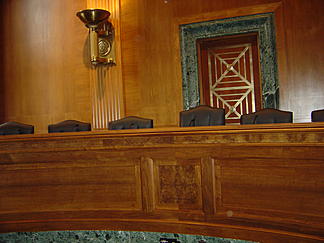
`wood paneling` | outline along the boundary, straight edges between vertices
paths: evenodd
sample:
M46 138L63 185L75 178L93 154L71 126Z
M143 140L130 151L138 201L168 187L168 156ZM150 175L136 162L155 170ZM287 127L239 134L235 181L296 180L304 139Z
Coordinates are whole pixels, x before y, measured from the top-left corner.
M287 83L284 83L280 94L282 98L280 102L282 107L285 109L294 111L294 117L296 122L309 121L311 110L320 109L324 107L324 95L322 91L324 88L324 57L323 53L324 45L324 13L324 2L321 0L303 0L295 1L284 0L284 20L286 39L287 62L288 66L287 73Z
M322 51L324 47L323 34L323 10L324 4L322 0L302 0L298 1L284 0L250 0L246 1L234 0L223 0L219 1L209 0L183 0L169 1L131 0L122 2L122 13L121 17L122 27L123 78L125 89L126 115L138 115L155 119L155 126L169 126L178 124L178 112L182 110L182 85L180 61L179 34L178 25L188 23L268 12L276 12L277 49L278 53L280 96L280 108L293 111L296 122L310 121L310 110L324 107L324 95L320 92L324 87L323 58Z
M221 160L218 162L220 167L220 186L222 200L217 206L217 213L226 214L229 210L234 214L250 214L249 217L253 216L252 210L256 210L263 211L262 214L268 214L279 215L284 213L291 214L296 213L316 217L324 211L324 194L320 192L323 189L313 181L320 177L321 162L314 160L295 159L291 160L277 158L279 159L235 159ZM319 193L317 197L313 199L317 207L309 207L308 201L313 195ZM294 163L294 169L290 166ZM303 173L307 170L307 176ZM281 198L278 201L274 198Z
M177 73L180 69L180 65L179 54L174 47L175 43L172 34L172 5L163 1L131 0L127 0L121 2L121 33L123 64L123 80L124 82L126 115L137 115L143 117L154 119L154 126L169 126L178 124L178 112L182 106L182 89L181 78Z
M91 106L89 76L89 72L84 63L85 59L83 51L87 34L83 26L75 15L77 11L86 7L86 1L60 0L56 1L44 0L14 0L10 1L1 1L1 13L2 17L1 26L3 37L0 48L2 59L1 65L3 69L1 83L4 88L1 109L5 111L2 120L14 120L34 125L37 133L47 133L47 125L66 119L75 119L89 122L91 118Z
M17 231L75 230L90 229L153 231L213 235L232 238L238 238L263 242L315 242L324 241L324 193L324 124L320 123L302 124L232 125L213 127L175 128L160 128L135 130L2 136L0 140L0 221L0 232Z
M141 208L141 193L140 188L139 173L139 167L134 163L126 163L120 160L117 166L107 160L105 164L97 164L93 167L91 163L83 164L79 167L72 163L63 165L58 164L54 167L47 167L41 166L38 168L21 165L17 168L11 167L5 167L1 176L4 183L0 187L2 211L8 213L17 213L37 211L63 211L86 210L127 210L131 209L135 210ZM95 194L97 199L92 198ZM114 190L118 186L118 191ZM83 209L83 205L88 205L84 208ZM26 198L32 199L27 201ZM53 198L56 199L54 203Z
M1 80L0 84L1 90L0 121L14 120L34 125L36 133L47 133L47 124L52 124L67 119L74 119L92 123L93 128L106 128L109 121L120 118L124 113L123 90L121 68L120 33L120 15L119 0L111 1L95 1L85 0L81 1L65 0L52 1L30 0L22 1L14 0L12 1L1 1L2 33L0 49L3 54L1 58ZM106 66L94 67L90 65L88 54L88 30L75 15L77 11L88 8L101 8L108 9L111 13L110 20L113 24L115 29L116 49L116 66Z
M4 72L4 55L0 55L0 105L0 123L2 123L4 122L5 114L5 108L3 104L5 104L5 91ZM0 28L0 46L1 48L4 44L5 37L3 28ZM5 15L1 14L0 18L1 24L4 20L4 16ZM0 7L2 10L3 6L3 2L5 1L0 1Z

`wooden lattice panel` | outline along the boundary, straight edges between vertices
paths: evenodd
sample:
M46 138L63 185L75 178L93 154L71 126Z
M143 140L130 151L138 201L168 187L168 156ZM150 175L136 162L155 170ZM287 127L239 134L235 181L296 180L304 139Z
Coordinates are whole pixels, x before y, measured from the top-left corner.
M246 44L236 45L219 48L216 47L207 49L208 59L208 70L210 102L211 106L220 107L224 108L226 112L226 123L238 123L241 115L255 111L255 98L254 81L253 68L252 49L251 44Z

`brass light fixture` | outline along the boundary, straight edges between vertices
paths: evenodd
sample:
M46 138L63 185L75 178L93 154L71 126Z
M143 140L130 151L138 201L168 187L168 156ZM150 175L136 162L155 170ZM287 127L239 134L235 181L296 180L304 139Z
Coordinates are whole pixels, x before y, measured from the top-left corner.
M76 14L89 30L90 54L91 63L95 65L98 64L115 64L115 57L114 36L114 32L112 24L108 20L110 14L108 11L101 9L88 9L80 11Z

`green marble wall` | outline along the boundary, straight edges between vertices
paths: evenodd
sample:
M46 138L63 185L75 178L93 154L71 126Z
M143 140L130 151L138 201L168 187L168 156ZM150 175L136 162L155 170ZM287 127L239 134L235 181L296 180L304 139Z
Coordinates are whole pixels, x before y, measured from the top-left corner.
M145 232L114 231L53 231L51 232L21 232L0 234L0 243L70 243L83 243L87 242L104 243L156 243L160 242L160 238L169 238L176 239L182 243L248 243L248 241L221 238L204 236L199 236L180 234L163 233Z
M279 87L275 37L274 14L271 13L229 18L189 24L180 25L181 52L183 87L183 99L184 109L195 107L200 104L200 97L198 75L198 65L196 40L204 38L209 38L248 33L257 32L259 36L260 66L263 104L263 108L274 108L279 109Z

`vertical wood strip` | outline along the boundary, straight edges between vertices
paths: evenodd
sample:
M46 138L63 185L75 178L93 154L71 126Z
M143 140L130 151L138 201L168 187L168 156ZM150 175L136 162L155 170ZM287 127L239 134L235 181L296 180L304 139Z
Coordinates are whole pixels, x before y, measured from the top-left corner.
M155 208L154 193L155 188L156 188L154 184L154 163L152 159L147 157L142 157L141 160L141 170L142 190L142 206L144 211L148 213L153 212Z
M122 79L120 35L120 0L87 0L87 8L98 8L108 10L111 14L108 20L113 24L115 32L116 65L112 66L95 66L90 71L90 77L92 101L92 109L93 116L92 123L93 129L104 129L108 127L109 121L115 120L121 118L124 114L123 89Z
M205 157L201 158L201 167L202 189L202 195L203 209L205 214L207 215L211 215L215 214L216 210L216 206L215 198L216 200L215 189L215 163L213 158L208 157Z
M97 111L98 113L97 105L97 101L96 96L97 98L96 92L97 94L96 84L95 79L96 81L96 75L95 71L97 71L93 68L91 68L89 74L90 72L90 87L92 107L92 127L98 127L97 121L98 120L94 118L97 117Z
M220 160L212 159L213 160L214 168L213 167L215 181L214 184L214 190L215 194L214 196L216 204L215 207L215 213L218 213L223 207L222 199L222 195L221 176L222 176L221 173L222 169L221 162Z

